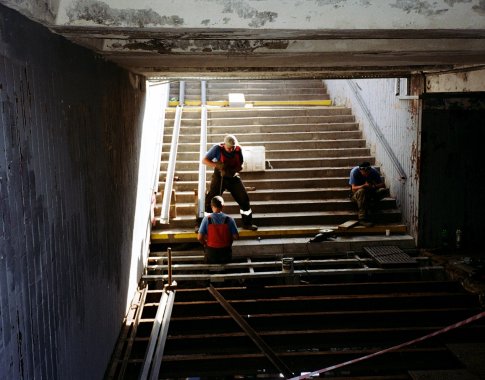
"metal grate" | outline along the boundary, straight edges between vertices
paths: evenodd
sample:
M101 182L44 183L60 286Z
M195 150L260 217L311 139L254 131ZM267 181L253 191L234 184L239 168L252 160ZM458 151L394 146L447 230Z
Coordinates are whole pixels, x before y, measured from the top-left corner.
M412 257L407 254L397 246L377 246L373 247L363 247L364 251L370 255L380 266L403 266L416 265L417 263L416 259Z

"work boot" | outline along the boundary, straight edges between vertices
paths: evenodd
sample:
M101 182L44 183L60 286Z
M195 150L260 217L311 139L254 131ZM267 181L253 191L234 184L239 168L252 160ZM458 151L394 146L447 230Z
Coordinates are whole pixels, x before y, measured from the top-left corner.
M389 188L381 188L376 191L376 196L378 200L382 200L382 199L390 196L390 192Z
M258 226L252 224L252 213L248 214L250 215L241 214L242 218L243 229L248 230L254 231L258 229Z
M366 227L371 227L375 224L367 219L359 219L359 224Z
M251 224L247 225L243 225L242 229L254 231L258 229L258 226Z

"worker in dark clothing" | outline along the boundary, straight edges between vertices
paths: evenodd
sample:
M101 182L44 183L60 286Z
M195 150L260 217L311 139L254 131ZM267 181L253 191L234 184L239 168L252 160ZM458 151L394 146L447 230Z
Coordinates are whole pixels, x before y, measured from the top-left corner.
M233 218L222 212L224 203L222 196L215 196L211 201L211 208L213 212L203 218L199 229L197 238L204 247L205 253L205 261L210 264L221 263L227 263L231 261L232 257L232 245L233 241L239 239L239 236L236 224Z
M387 189L378 171L371 166L369 162L364 162L351 169L349 183L352 191L351 198L358 206L358 217L359 223L365 226L371 226L374 224L370 221L369 214L372 202L378 201L388 196L389 196L389 189Z
M252 212L249 197L244 185L238 173L242 170L243 160L242 148L238 145L236 137L232 135L226 135L223 143L214 145L206 154L202 161L203 164L215 168L211 180L210 187L205 199L205 213L211 212L211 199L217 195L222 195L225 190L229 191L234 199L239 205L244 229L256 231L258 227L252 223Z

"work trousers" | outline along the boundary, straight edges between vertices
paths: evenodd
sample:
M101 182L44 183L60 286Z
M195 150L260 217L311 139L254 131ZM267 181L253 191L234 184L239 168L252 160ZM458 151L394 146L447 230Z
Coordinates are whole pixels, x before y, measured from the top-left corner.
M222 195L225 190L229 191L234 199L239 204L241 216L242 217L243 225L252 225L252 215L249 197L244 185L242 181L238 175L231 177L222 177L219 170L215 170L212 176L210 186L205 198L205 210L208 214L212 212L211 205L211 199L215 196ZM221 184L221 179L222 181L222 187Z
M385 188L374 189L370 188L361 188L352 194L351 199L353 201L357 204L358 210L358 217L360 220L365 219L369 216L369 211L371 207L373 202L379 201L389 195L389 189Z
M232 258L232 247L220 248L205 247L205 255L204 259L206 264L223 264L231 262Z

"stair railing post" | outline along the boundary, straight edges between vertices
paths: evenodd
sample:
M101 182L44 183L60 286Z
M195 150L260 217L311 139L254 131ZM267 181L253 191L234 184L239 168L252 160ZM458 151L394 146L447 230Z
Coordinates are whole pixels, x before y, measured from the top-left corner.
M179 86L179 105L182 106L184 105L185 99L185 81L180 81Z
M206 81L204 80L202 81L201 82L201 105L204 106L205 106L207 101L206 90Z
M168 284L171 285L172 283L172 251L170 247L167 249L168 259Z
M205 204L206 180L206 165L202 163L202 159L203 159L206 153L207 147L207 109L204 104L201 108L201 121L200 142L199 165L199 176L197 198L198 209L196 213L198 218L202 218L204 216Z
M160 220L160 224L168 224L170 216L169 217L171 199L173 186L173 181L174 177L179 137L183 106L177 106L174 124L169 158L165 182Z

